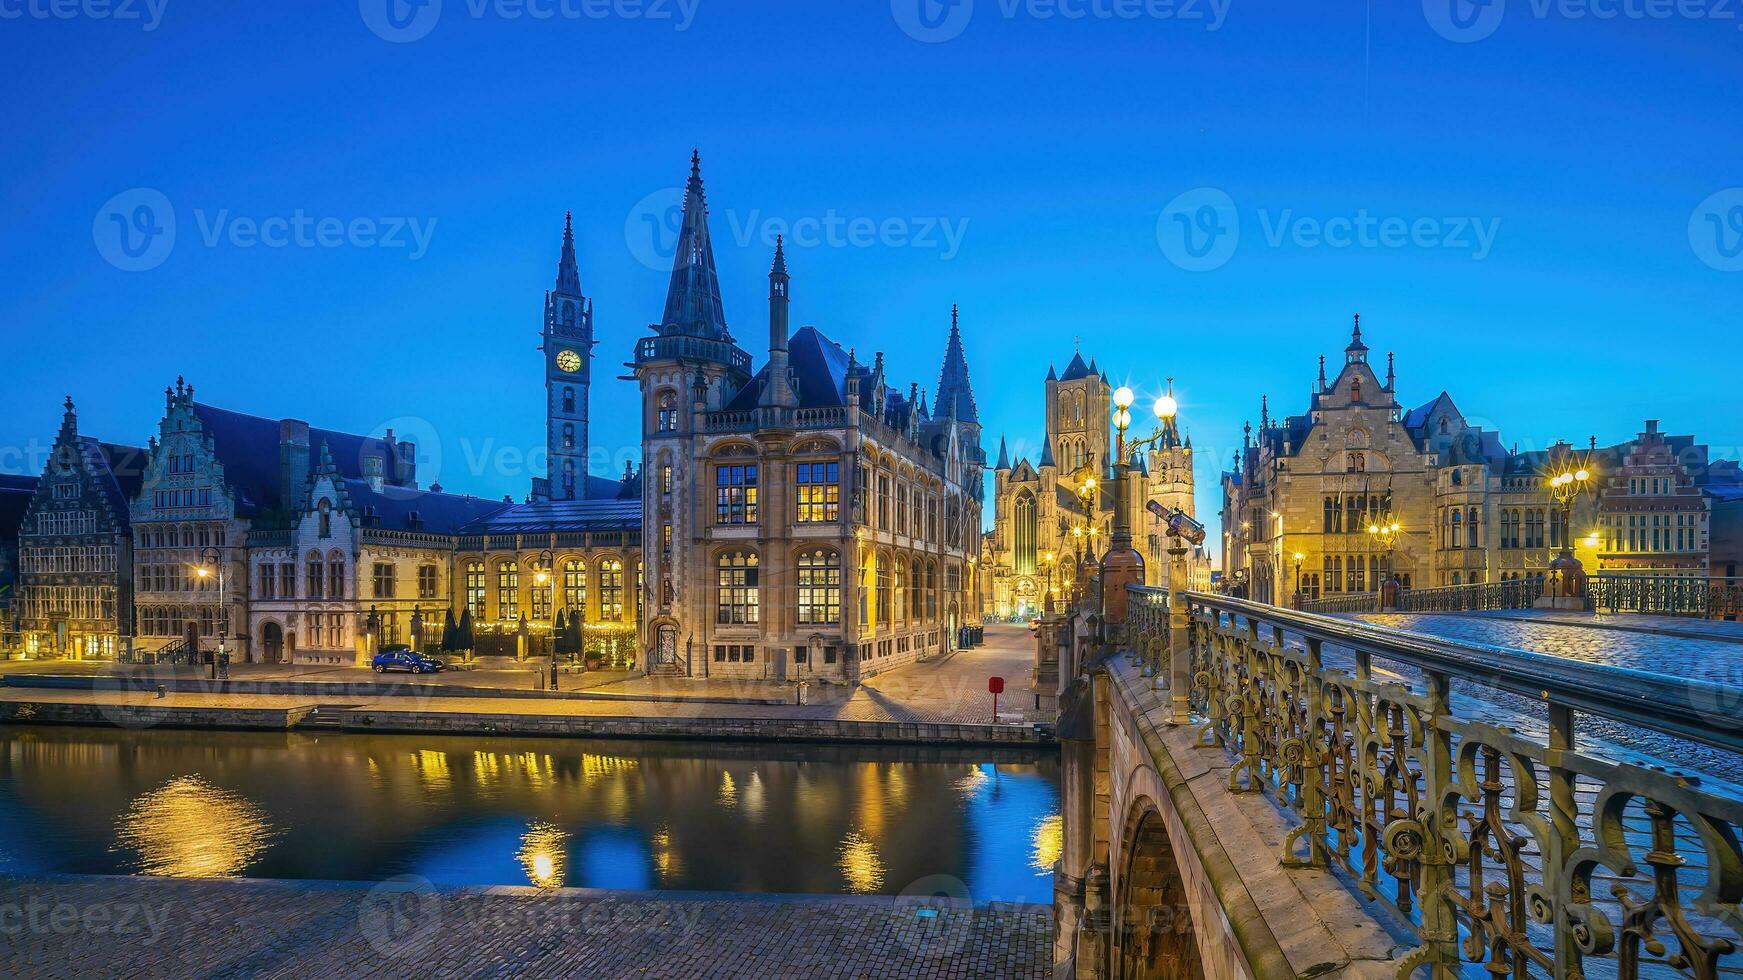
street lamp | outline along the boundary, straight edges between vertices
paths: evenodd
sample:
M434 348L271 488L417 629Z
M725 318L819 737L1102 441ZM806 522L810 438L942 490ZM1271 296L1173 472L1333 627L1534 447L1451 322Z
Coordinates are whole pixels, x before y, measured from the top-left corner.
M225 581L223 555L217 548L208 546L201 551L200 562L194 569L196 576L205 588L205 583L215 578L218 591L219 644L211 665L210 678L216 680L219 675L220 661L227 658L225 644L228 623L225 613ZM198 644L196 640L195 649L190 652L190 665L195 664L198 653Z
M1570 452L1562 455L1560 471L1549 477L1547 482L1552 496L1560 507L1561 523L1561 553L1550 565L1551 572L1560 582L1559 598L1583 597L1585 590L1585 573L1573 550L1571 515L1574 501L1590 487L1594 479L1589 458L1582 460Z
M1394 519L1383 517L1377 522L1370 523L1365 530L1368 535L1378 544L1385 555L1386 577L1380 585L1382 611L1397 608L1401 582L1394 568L1394 553L1397 539L1402 529L1401 523Z
M553 691L557 689L559 672L557 650L557 639L554 625L555 607L552 583L552 569L554 565L554 554L549 550L543 550L538 558L539 566L535 576L537 587L542 590L550 590L544 594L544 605L548 624L552 626L550 638L550 687Z
M1041 558L1045 571L1044 614L1050 615L1053 611L1053 596L1052 577L1055 554L1051 550L1043 552Z
M1306 556L1301 551L1296 551L1291 554L1291 560L1294 567L1294 598L1293 607L1298 610L1302 608L1301 577L1301 568Z

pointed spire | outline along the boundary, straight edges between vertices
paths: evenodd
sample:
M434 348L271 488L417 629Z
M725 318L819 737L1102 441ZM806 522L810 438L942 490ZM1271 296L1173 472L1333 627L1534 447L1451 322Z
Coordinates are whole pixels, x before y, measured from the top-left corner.
M668 293L660 327L663 334L694 336L723 340L731 339L725 322L710 235L708 230L706 201L700 170L699 152L693 152L691 172L684 199L682 223L677 241Z
M1012 469L1009 461L1008 450L1005 438L1001 435L997 462L995 470L1004 471Z
M1389 390L1393 389L1395 385L1395 352L1388 352L1388 367L1385 387Z
M787 269L784 254L784 236L778 234L771 272L771 276L787 276Z
M1352 362L1365 359L1365 355L1369 349L1362 339L1360 321L1360 313L1355 313L1351 344L1346 349L1346 354L1349 355L1348 359Z
M1262 395L1260 432L1263 433L1270 428L1270 418L1268 412L1268 395Z
M565 225L555 285L555 292L569 295L580 296L581 292L572 226L572 212L565 211Z
M951 315L951 326L935 401L939 411L945 417L978 425L978 416L959 328L959 308L953 304Z
M1319 356L1318 387L1319 391L1324 391L1327 385L1327 379L1325 366L1326 362L1326 358L1323 354Z
M1045 380L1048 381L1057 381L1058 379L1057 373L1054 365L1050 362L1048 373Z
M1051 440L1043 440L1043 446L1039 461L1039 467L1056 467L1054 455Z
M1059 380L1068 382L1082 379L1095 373L1083 359L1080 352L1075 354L1072 360Z

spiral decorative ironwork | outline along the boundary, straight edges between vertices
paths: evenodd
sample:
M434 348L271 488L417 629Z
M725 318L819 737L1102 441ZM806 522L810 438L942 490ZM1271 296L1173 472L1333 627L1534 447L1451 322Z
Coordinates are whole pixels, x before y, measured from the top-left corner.
M1495 978L1682 977L1705 980L1743 975L1743 800L1662 769L1616 762L1576 742L1576 717L1702 742L1721 751L1743 753L1743 690L1410 635L1222 596L1188 593L1173 598L1188 609L1185 644L1168 644L1170 598L1160 590L1134 586L1129 607L1130 640L1161 676L1189 676L1191 711L1202 745L1231 754L1230 790L1265 793L1302 820L1285 844L1285 864L1339 867L1368 896L1398 912L1421 942L1401 963L1398 977L1445 977L1470 967ZM1527 698L1543 712L1529 736L1454 708L1453 683L1478 683ZM1177 673L1161 660L1169 656L1190 658Z

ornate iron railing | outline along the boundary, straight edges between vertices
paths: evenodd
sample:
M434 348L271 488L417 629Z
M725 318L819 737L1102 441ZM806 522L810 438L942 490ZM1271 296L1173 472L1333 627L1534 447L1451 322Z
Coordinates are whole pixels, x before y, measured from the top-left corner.
M1735 620L1743 617L1743 579L1735 578L1630 576L1626 575L1594 575L1588 581L1590 600L1594 609L1603 612L1629 612Z
M1401 590L1399 610L1411 612L1446 612L1529 609L1545 593L1545 577L1538 576L1498 582L1472 583L1463 585Z
M1325 595L1317 599L1304 601L1302 605L1304 610L1322 614L1378 612L1380 607L1380 593L1346 593Z
M1398 612L1447 612L1528 609L1544 594L1546 579L1540 576L1497 582L1475 583L1451 586L1400 590ZM1318 613L1360 613L1381 611L1379 592L1338 594L1304 602L1303 611Z
M1191 677L1189 701L1202 744L1231 752L1230 791L1266 793L1303 820L1285 843L1285 864L1337 867L1409 923L1420 939L1396 975L1449 977L1471 968L1489 976L1575 978L1602 976L1719 978L1743 971L1743 849L1743 804L1730 789L1705 789L1697 778L1602 758L1575 739L1590 726L1695 742L1729 753L1743 753L1743 689L1506 649L1446 642L1215 595L1187 593L1187 643L1167 644L1168 598L1157 590L1134 587L1127 637L1153 674ZM1540 738L1454 710L1451 687L1456 680L1498 689L1542 708Z

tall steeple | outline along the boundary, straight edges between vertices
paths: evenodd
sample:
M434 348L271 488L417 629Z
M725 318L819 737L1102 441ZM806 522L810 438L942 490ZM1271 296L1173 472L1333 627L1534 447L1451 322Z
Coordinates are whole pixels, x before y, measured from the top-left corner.
M937 410L941 416L972 424L979 425L978 415L973 395L959 327L959 308L953 304L951 316L951 326L935 401Z
M1360 313L1355 313L1354 318L1354 323L1351 343L1346 347L1346 359L1347 363L1365 362L1369 348L1365 344L1362 339L1360 320Z
M547 469L543 479L535 481L533 497L560 500L578 499L586 496L586 462L588 454L588 399L593 344L593 302L582 294L572 226L572 214L567 212L554 289L546 292L542 339L547 385Z
M999 453L995 469L1000 471L1012 469L1009 460L1008 450L1005 438L1001 436L999 449Z
M731 337L725 322L713 252L707 221L707 208L700 168L699 152L693 152L691 171L685 194L682 223L677 241L668 293L659 329L662 334L693 336L730 341Z

